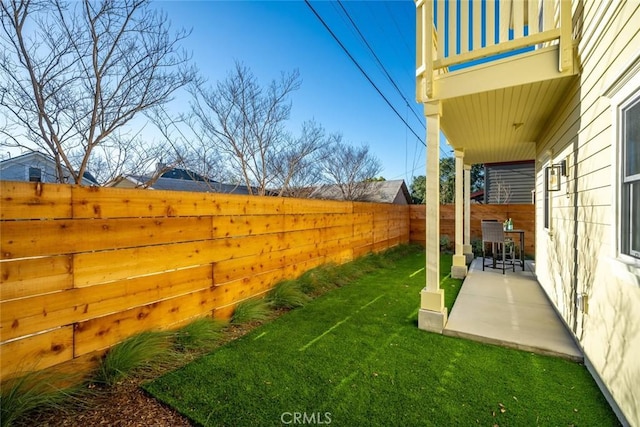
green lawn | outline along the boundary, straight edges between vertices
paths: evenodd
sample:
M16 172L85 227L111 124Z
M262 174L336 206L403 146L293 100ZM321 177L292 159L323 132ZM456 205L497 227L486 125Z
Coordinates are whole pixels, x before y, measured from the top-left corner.
M583 365L562 360L425 332L417 328L418 293L424 285L424 253L414 251L391 266L368 275L349 285L331 291L298 309L294 310L182 368L145 385L147 391L199 424L207 426L262 426L310 423L344 426L410 426L423 425L598 426L617 425L617 420ZM441 284L449 294L457 293L460 281L445 278ZM441 262L443 276L449 273L449 256Z

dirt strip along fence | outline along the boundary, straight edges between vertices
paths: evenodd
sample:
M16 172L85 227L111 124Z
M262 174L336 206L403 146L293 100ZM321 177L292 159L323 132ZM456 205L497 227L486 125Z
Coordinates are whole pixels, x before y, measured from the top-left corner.
M238 302L264 294L280 280L297 277L311 268L330 262L341 263L409 241L409 207L397 205L249 196L110 188L0 181L1 198L0 235L0 335L1 379L24 370L37 370L65 363L81 370L84 363L90 365L109 347L138 332L149 330L174 328L204 314L227 319Z
M482 239L481 220L494 219L502 222L511 217L515 229L525 229L525 253L529 255L535 255L535 205L531 204L470 204L470 231L471 239ZM425 205L411 205L410 209L411 223L411 242L424 245L426 236L425 229ZM449 236L452 247L455 243L455 205L454 204L440 205L440 236Z

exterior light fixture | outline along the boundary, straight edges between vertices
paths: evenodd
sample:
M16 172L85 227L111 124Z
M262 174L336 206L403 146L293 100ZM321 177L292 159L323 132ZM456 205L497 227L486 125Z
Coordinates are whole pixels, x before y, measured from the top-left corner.
M559 191L561 184L560 176L567 176L566 160L562 160L560 163L554 164L550 166L545 169L546 174L547 186L547 191Z

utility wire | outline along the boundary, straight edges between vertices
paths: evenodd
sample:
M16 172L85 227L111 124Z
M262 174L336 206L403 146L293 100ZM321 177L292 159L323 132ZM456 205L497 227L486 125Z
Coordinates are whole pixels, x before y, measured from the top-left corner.
M418 116L414 109L410 107L409 102L406 97L399 88L395 81L389 73L386 68L364 36L357 25L352 18L344 6L342 0L336 1L348 19L351 24L355 29L357 33L368 49L386 76L398 93L402 98L420 124L426 129L426 126L422 120L422 118Z
M426 143L421 138L410 126L372 80L335 34L324 20L313 7L308 0L304 0L306 4L321 23L343 50L362 74L384 100L397 116L426 148Z
M410 49L403 32L401 30L400 26L397 21L388 2L385 2L385 6L388 12L403 43L406 49L408 55L410 56L414 53L412 53L412 49Z
M416 117L423 127L426 127L422 120L411 106L408 100L406 99L389 74L382 63L376 55L371 47L366 40L366 39L360 31L358 27L345 9L340 0L338 2L351 22L352 26L354 27L377 61L380 67L385 73L400 95L404 99L407 106ZM409 53L409 49L403 34L393 14L392 10L386 2L385 5L395 25L399 35L408 51ZM371 15L374 19L382 33L385 33L385 29L376 19L373 9L369 5L369 10ZM442 147L442 141L439 150L445 158L449 156ZM415 78L409 73L408 75L410 79Z
M341 0L337 1L352 25L369 50L376 60L379 66L393 85L398 93L404 100L407 106L426 130L426 126L422 120L423 118L419 117L415 111L411 106L409 102L397 85L394 79L390 75L379 58L375 53L373 49L359 29L357 25L346 10ZM387 3L384 3L389 13L395 24L401 38L404 40L404 37L393 15L392 11ZM448 157L448 156L441 144L439 149L444 157ZM384 33L384 28L378 24L378 26ZM371 13L372 17L375 14Z

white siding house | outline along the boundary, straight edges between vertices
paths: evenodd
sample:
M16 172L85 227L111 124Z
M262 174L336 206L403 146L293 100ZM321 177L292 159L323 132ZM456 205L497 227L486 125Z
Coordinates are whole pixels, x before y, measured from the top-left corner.
M637 0L617 1L593 0L512 0L473 2L417 0L417 100L424 104L427 123L427 187L437 202L438 136L441 129L456 152L456 181L467 181L469 164L535 160L536 244L535 275L583 352L586 365L623 424L640 425L640 4ZM448 317L441 301L443 290L438 287L437 235L427 235L427 282L422 294L419 327L437 332ZM456 193L456 251L453 268L465 272L464 255L469 249L463 222L468 206L461 184ZM438 230L437 211L427 214L427 229ZM495 18L495 22L480 22L481 16ZM427 202L436 211L439 204Z
M560 191L549 192L548 202L537 204L537 278L582 346L586 360L596 377L606 388L632 425L640 425L640 278L640 226L640 96L640 1L617 2L589 1L574 4L574 14L581 22L582 28L576 43L581 72L572 82L564 98L543 130L536 145L537 194L544 200L545 166L566 160L566 176L560 176ZM631 177L636 184L624 184ZM629 234L633 234L631 248L628 241ZM625 193L636 197L625 197Z

